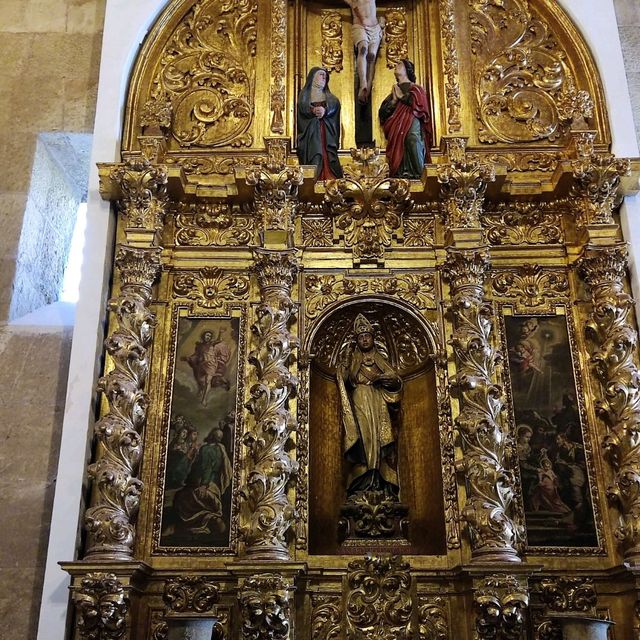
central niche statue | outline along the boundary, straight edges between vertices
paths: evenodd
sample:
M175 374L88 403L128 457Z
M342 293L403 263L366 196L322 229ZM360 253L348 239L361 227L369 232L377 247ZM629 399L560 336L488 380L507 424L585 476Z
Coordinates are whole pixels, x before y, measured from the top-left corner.
M396 536L400 534L401 520L406 514L406 507L399 502L396 444L389 407L400 403L403 384L402 379L376 347L373 327L364 315L359 314L354 321L355 346L348 349L343 361L338 365L336 374L339 391L344 435L344 456L351 465L349 483L347 489L347 502L342 509L343 518L341 523L350 538L375 538Z

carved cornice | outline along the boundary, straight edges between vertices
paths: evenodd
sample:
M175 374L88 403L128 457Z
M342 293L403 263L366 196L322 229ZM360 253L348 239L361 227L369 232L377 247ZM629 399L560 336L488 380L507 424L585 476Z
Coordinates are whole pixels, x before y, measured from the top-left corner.
M117 323L105 346L113 361L113 369L98 381L97 389L106 395L110 410L95 424L95 436L100 445L98 460L88 467L88 473L94 482L95 493L91 507L85 512L85 525L88 532L86 559L120 560L132 558L135 533L135 523L143 484L136 476L143 449L141 434L146 422L148 398L144 388L149 369L148 352L156 319L148 307L151 295L151 287L159 271L159 248L143 249L120 246L116 256L116 265L120 271L122 280L121 293L109 301L109 309L115 316Z
M203 613L209 612L219 599L219 586L206 577L202 576L181 576L166 582L164 590L163 600L169 611L176 613L192 612Z
M515 479L512 471L507 468L507 456L510 449L509 437L501 427L500 416L503 405L503 390L496 382L496 366L500 358L491 341L493 326L492 308L484 301L484 281L490 267L487 251L448 249L448 257L444 267L444 274L451 287L451 312L454 330L451 342L457 365L456 375L452 381L452 389L460 404L460 411L455 423L460 436L464 456L457 469L464 474L467 486L467 501L462 515L470 530L473 561L496 559L503 561L519 561L515 548L522 535L522 527L514 522L510 515L515 492Z
M173 293L175 297L184 298L195 301L198 306L209 309L219 307L229 300L246 298L249 291L249 277L241 274L232 274L216 267L204 267L197 274L189 273L181 273L176 275L173 285Z
M242 621L242 640L291 640L292 623L291 608L293 601L294 584L279 574L263 573L248 578L243 582L238 596Z
M614 471L614 483L608 490L608 496L620 509L620 523L615 533L624 546L626 559L630 562L640 562L640 450L638 446L640 435L640 371L637 364L638 335L633 318L633 300L624 290L627 261L627 251L624 245L609 247L587 247L579 265L579 272L591 289L593 310L586 328L586 336L595 346L591 359L595 374L601 384L601 398L596 401L596 412L609 430L602 441Z
M129 599L124 586L114 574L108 573L90 573L80 580L79 586L72 587L72 597L76 611L76 625L80 640L116 640L125 637L127 630L127 619L129 607Z
M575 182L573 193L581 202L580 210L585 224L614 224L612 212L621 203L620 182L621 178L630 174L631 168L630 159L618 158L611 154L592 154L572 162L573 175Z
M296 428L296 422L289 409L288 400L296 391L299 380L288 370L292 352L299 344L288 328L293 319L295 307L290 295L293 282L298 267L294 251L278 252L256 249L253 270L259 284L262 302L256 307L256 320L252 327L254 338L254 348L249 355L249 361L256 369L257 381L250 389L251 398L246 405L253 418L253 425L245 434L243 441L249 450L246 483L240 491L246 502L248 523L242 529L246 554L258 559L273 560L285 560L290 557L286 537L295 520L295 510L288 499L287 490L290 479L298 471L298 464L288 453L291 434Z
M367 640L373 636L381 638L413 638L412 618L414 605L411 590L411 575L409 565L397 556L368 556L361 560L355 560L348 564L346 606L346 637L350 640Z
M518 640L522 635L524 628L525 614L529 604L529 598L526 582L518 580L515 576L505 575L493 575L484 579L475 587L473 600L476 614L476 633L479 640Z

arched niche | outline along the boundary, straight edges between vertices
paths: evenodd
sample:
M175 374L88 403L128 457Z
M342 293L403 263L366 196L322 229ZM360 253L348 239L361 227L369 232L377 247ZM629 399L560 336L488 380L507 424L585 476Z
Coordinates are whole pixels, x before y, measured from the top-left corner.
M344 351L354 339L353 326L357 314L363 314L373 326L376 346L403 379L404 389L399 411L390 412L396 437L401 502L409 507L409 540L412 553L430 555L446 554L446 537L436 381L433 359L437 341L432 328L417 314L395 300L384 298L355 298L335 306L319 319L306 343L311 354L309 400L309 550L311 554L339 554L338 525L340 509L346 498L348 463L344 458L340 400L336 379L336 367ZM363 545L372 549L384 548L384 542Z

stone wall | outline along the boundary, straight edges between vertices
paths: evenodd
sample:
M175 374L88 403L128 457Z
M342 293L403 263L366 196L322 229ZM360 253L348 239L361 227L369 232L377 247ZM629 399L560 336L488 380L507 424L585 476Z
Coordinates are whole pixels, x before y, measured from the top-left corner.
M636 127L637 136L640 142L640 0L614 0L627 75L629 85L629 89Z
M52 501L54 490L71 339L71 327L13 325L6 322L15 287L24 287L25 283L15 281L16 261L30 189L35 200L42 200L49 186L31 177L38 135L48 132L92 133L93 125L105 0L1 0L0 18L0 147L4 151L0 156L0 386L0 521L2 525L2 544L0 548L0 637L7 640L35 639Z

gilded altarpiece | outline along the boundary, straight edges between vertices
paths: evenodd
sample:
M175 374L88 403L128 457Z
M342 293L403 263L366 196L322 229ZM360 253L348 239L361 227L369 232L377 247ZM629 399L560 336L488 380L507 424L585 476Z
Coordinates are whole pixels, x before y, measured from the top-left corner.
M594 58L568 16L552 0L344 2L337 0L175 0L169 3L143 44L131 77L120 163L100 165L101 188L118 218L105 373L96 386L104 397L88 477L93 482L82 559L62 564L71 575L76 638L148 640L335 640L560 638L561 616L608 618L616 623L609 638L640 638L640 527L639 383L636 328L617 207L637 187L640 161L612 157L606 107ZM393 175L377 110L411 59L431 119L423 130L430 157L418 175ZM299 161L302 120L297 109L309 90L316 119L341 104L335 153L342 175L326 176ZM366 59L376 74L365 94L353 40L361 17L375 5L377 54ZM360 133L369 116L370 143L356 145ZM327 154L329 123L318 129Z

